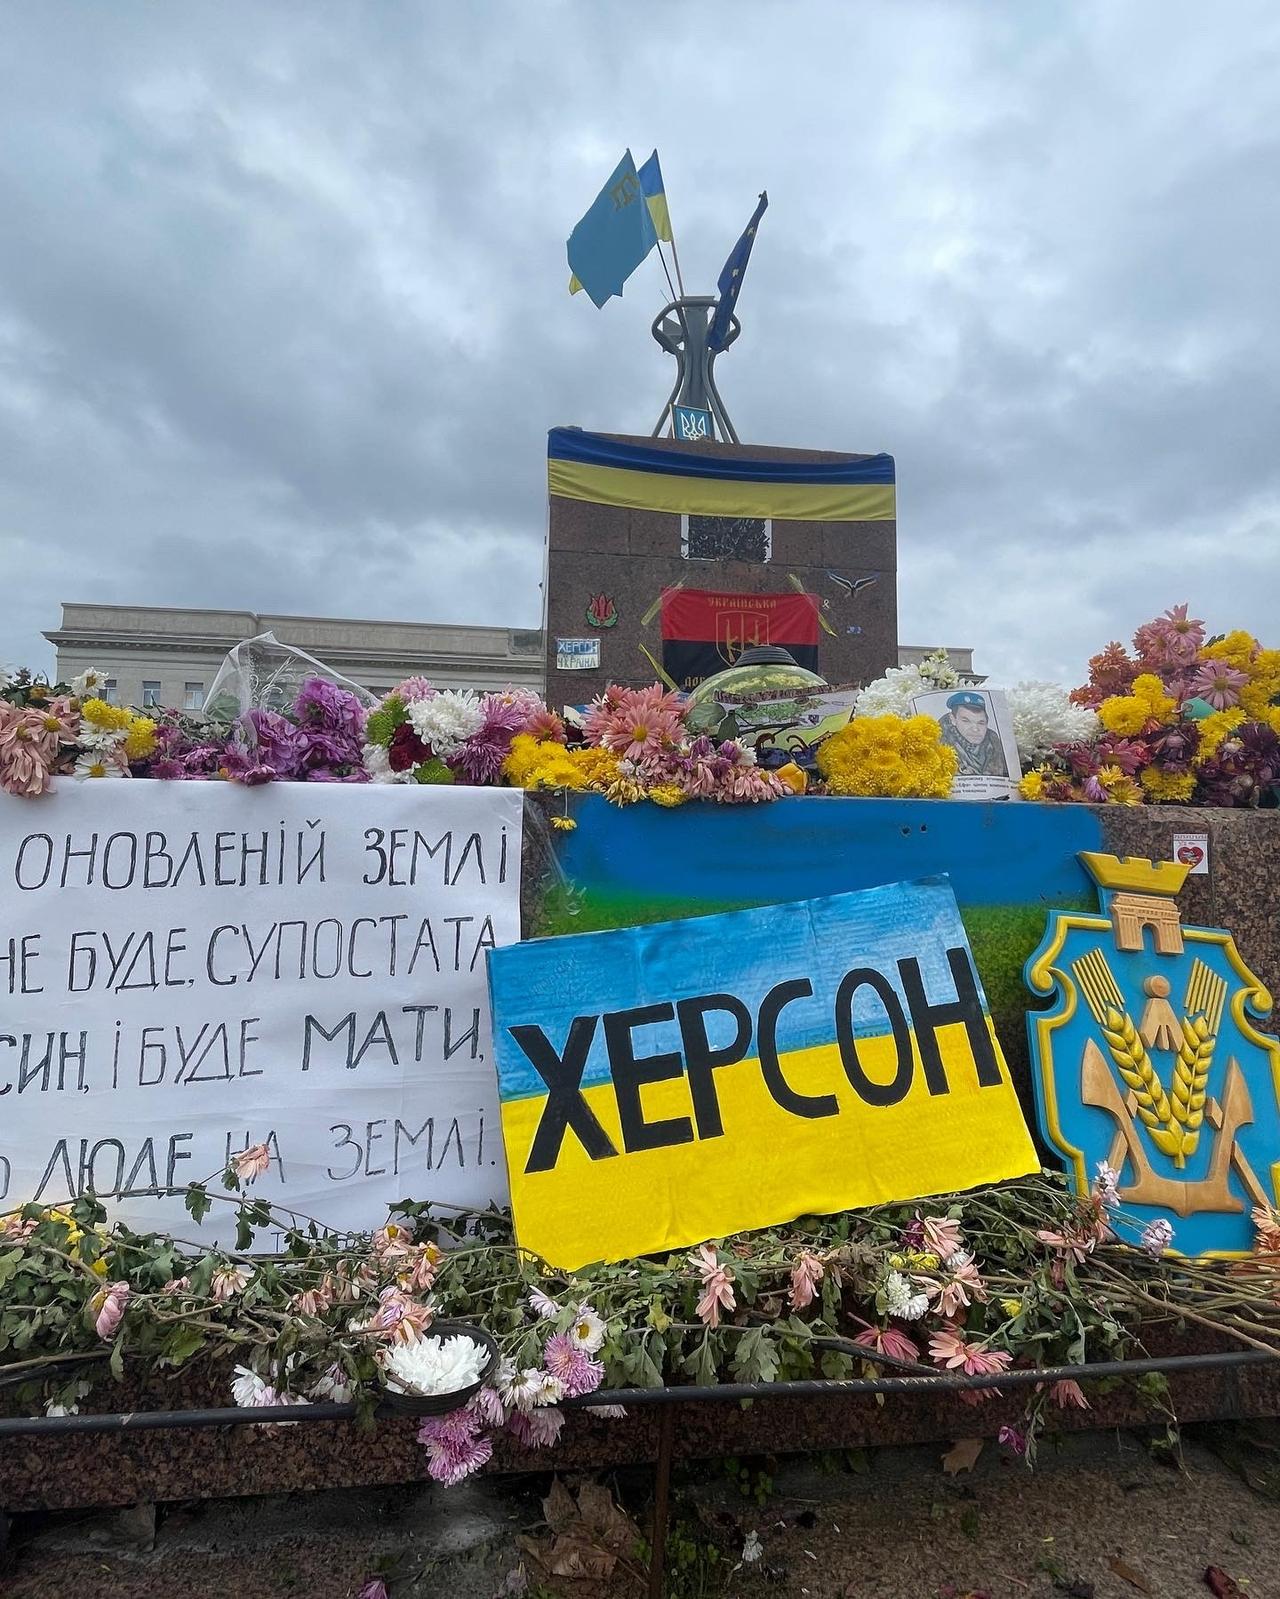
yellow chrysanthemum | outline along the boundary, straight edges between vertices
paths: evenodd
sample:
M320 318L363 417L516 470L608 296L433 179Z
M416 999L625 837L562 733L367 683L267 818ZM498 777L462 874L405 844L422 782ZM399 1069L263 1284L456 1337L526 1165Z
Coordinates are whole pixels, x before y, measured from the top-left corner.
M1020 1299L1009 1298L1005 1298L1000 1300L1001 1307L1007 1317L1012 1318L1017 1316L1022 1311L1022 1303Z
M555 816L551 818L551 826L555 829L561 831L568 831L575 830L578 824L574 819L567 816Z
M82 1260L82 1253L78 1243L84 1235L84 1231L69 1213L57 1208L51 1208L46 1212L47 1216L61 1223L67 1230L66 1251L70 1258L78 1262ZM98 1257L90 1264L89 1269L98 1277L105 1278L108 1271L108 1264L100 1248ZM100 1238L106 1238L100 1229L93 1229Z
M1181 802L1190 800L1195 788L1196 780L1195 773L1173 774L1153 765L1142 769L1139 774L1139 780L1150 800L1157 802Z
M1227 710L1214 712L1197 724L1200 740L1196 758L1197 762L1204 761L1215 754L1224 739L1247 719L1247 713L1239 707L1233 707Z
M1105 730L1119 736L1131 737L1139 734L1149 721L1165 722L1172 718L1176 709L1175 702L1165 691L1160 679L1152 673L1138 675L1129 694L1105 699L1098 708L1098 718Z
M157 725L153 719L139 716L132 719L124 744L125 752L130 761L140 761L148 758L155 752Z
M619 759L611 750L595 747L583 747L569 752L569 757L581 773L586 786L604 789L618 776Z
M673 808L685 803L687 797L677 784L673 783L653 785L648 791L648 798L654 803L665 808Z
M793 762L789 762L777 769L775 775L784 782L797 794L802 794L807 790L808 779L805 771Z
M1021 780L1019 786L1019 791L1024 799L1034 801L1042 800L1044 791L1044 776L1038 769L1025 775Z
M821 744L816 760L832 794L884 797L942 797L949 793L956 766L956 753L941 743L939 724L930 717L914 717L905 720L891 716L856 718Z
M131 712L127 708L109 705L106 701L96 697L86 700L81 708L82 718L90 723L97 729L105 731L120 731L128 728L132 720Z
M1203 661L1225 661L1236 669L1252 676L1252 664L1259 651L1258 641L1245 630L1235 630L1220 640L1201 649L1199 658Z

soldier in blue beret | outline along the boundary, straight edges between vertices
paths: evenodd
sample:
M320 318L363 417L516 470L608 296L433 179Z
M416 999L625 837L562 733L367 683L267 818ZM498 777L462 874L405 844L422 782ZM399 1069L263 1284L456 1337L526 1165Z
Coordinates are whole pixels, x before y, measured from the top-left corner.
M958 760L958 775L1008 777L1009 773L1000 739L990 726L987 701L983 695L973 690L963 690L952 694L947 701L947 712L940 718L941 740L957 752Z

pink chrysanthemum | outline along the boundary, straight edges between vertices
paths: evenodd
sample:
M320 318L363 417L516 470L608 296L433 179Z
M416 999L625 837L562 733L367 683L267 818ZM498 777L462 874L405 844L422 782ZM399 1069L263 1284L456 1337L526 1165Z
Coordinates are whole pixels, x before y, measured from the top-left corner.
M1249 682L1248 675L1223 662L1210 660L1203 665L1191 682L1193 694L1203 699L1217 710L1226 710L1238 702L1241 689Z
M418 674L404 680L392 691L393 695L408 703L435 697L438 691L428 679Z
M431 1417L423 1421L417 1436L427 1451L429 1476L434 1480L448 1486L454 1485L481 1468L492 1457L492 1439L482 1433L482 1421L467 1408L443 1417Z
M1012 1357L1008 1352L987 1349L978 1344L968 1342L953 1326L935 1333L930 1337L929 1354L935 1363L947 1369L958 1369L969 1375L997 1375L1009 1367Z
M815 1297L818 1284L823 1280L825 1269L821 1260L810 1252L803 1251L792 1269L789 1296L789 1300L793 1309L800 1310L812 1303Z
M544 1367L563 1385L567 1397L577 1397L594 1391L603 1381L604 1369L602 1364L592 1359L588 1353L574 1344L567 1334L556 1334L549 1339L544 1350Z
M700 1274L703 1291L696 1308L696 1313L705 1324L713 1328L719 1326L721 1309L732 1312L736 1307L732 1270L720 1264L716 1251L709 1245L703 1245L690 1260Z
M881 1352L889 1356L915 1363L919 1363L920 1353L915 1343L908 1336L892 1326L882 1327L868 1325L856 1335L854 1342L864 1347Z
M557 1408L544 1406L527 1413L516 1411L509 1415L506 1424L507 1429L520 1443L529 1448L549 1447L557 1443L564 1419L564 1413Z
M626 759L637 761L647 755L656 753L677 740L683 723L684 712L675 694L664 692L659 684L642 689L623 689L615 702L609 702L607 694L593 706L588 718L588 730L599 744ZM605 703L614 703L613 710L605 710Z

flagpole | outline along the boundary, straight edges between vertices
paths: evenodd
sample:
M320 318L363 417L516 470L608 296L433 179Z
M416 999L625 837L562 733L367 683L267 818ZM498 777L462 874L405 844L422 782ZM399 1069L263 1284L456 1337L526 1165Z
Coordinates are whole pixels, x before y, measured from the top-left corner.
M671 230L671 246L680 293L680 297L684 297L685 292L675 239L673 224ZM669 205L668 207L668 219L669 217Z

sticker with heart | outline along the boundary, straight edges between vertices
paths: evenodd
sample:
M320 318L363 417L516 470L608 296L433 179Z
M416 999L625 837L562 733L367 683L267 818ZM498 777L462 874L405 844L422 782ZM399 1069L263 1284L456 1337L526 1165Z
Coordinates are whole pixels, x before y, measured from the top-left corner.
M1177 851L1177 858L1179 862L1190 866L1198 865L1204 858L1204 851L1200 846L1183 844Z

